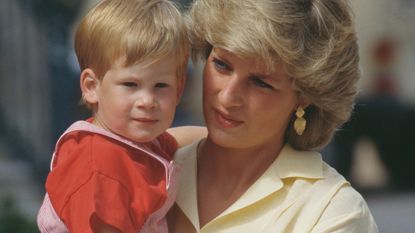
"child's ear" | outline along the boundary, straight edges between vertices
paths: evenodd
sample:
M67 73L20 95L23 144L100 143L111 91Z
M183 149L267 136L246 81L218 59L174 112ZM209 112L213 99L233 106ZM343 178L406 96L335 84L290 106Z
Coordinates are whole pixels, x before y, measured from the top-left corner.
M177 98L176 105L179 105L181 98L183 94L186 81L186 75L182 75L184 76L178 79L178 85Z
M80 85L82 93L83 100L88 104L96 104L98 101L98 95L99 81L96 76L92 69L88 68L82 71L80 77Z

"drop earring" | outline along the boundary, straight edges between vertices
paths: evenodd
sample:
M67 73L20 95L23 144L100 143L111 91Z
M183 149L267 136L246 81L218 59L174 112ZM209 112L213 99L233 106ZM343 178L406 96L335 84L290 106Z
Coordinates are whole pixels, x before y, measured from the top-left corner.
M306 121L303 117L305 113L304 110L301 105L297 107L296 116L297 117L295 121L294 122L294 128L297 134L300 136L302 135L306 127Z

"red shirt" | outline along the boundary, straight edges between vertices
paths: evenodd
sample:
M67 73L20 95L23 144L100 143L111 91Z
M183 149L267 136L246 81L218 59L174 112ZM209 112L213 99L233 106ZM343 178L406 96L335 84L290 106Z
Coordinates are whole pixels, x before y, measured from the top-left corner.
M48 176L46 184L46 189L53 207L57 214L64 223L70 232L92 232L90 225L90 219L94 214L104 222L117 228L124 233L137 232L143 225L149 215L160 208L167 199L165 169L161 163L149 155L112 138L86 131L75 131L67 134L62 138L58 146L53 163L53 169ZM169 162L177 148L177 143L171 135L165 133L158 137L159 145L151 143L139 146L146 147Z

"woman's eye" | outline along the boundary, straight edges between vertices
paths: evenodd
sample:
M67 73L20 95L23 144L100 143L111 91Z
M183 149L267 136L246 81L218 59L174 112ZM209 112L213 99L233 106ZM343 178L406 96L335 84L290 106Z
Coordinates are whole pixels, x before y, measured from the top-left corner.
M270 85L261 79L262 78L256 77L252 77L252 80L255 85L262 88L274 89L273 86Z
M121 85L128 87L135 87L138 85L134 82L125 82Z
M226 63L216 58L213 58L212 62L213 62L215 67L219 70L229 70L230 68Z

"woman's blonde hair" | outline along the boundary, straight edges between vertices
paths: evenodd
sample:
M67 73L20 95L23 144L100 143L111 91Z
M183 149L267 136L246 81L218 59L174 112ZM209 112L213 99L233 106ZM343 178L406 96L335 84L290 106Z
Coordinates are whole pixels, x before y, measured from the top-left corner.
M81 69L92 68L97 75L98 79L102 79L105 74L119 58L125 58L125 66L144 62L150 64L170 55L174 55L177 62L177 75L180 79L186 75L186 71L189 52L189 46L187 32L184 21L181 14L175 5L171 1L165 0L103 0L91 10L83 19L77 29L75 39L75 49L79 64Z
M302 136L298 136L293 129L293 122L296 117L294 113L286 132L286 141L297 149L312 150L324 147L331 139L336 129L349 119L357 92L356 83L360 77L357 39L354 26L354 16L347 0L195 0L190 10L188 23L193 57L202 56L207 57L213 47L223 48L239 56L246 57L255 57L272 69L276 63L282 63L288 75L293 78L293 85L300 99L307 100L310 104L306 109L307 127Z

